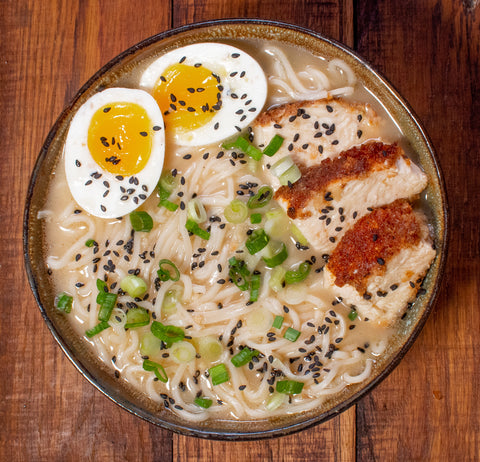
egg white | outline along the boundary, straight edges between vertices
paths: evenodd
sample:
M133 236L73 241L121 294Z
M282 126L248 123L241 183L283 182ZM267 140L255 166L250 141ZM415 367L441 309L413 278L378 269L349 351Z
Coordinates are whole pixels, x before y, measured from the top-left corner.
M144 72L140 81L140 87L148 91L152 91L160 77L170 66L180 63L191 66L200 64L220 77L223 88L222 93L222 105L213 118L201 127L186 132L176 131L173 135L175 142L184 146L194 146L207 145L221 141L238 133L248 126L260 113L265 103L267 96L267 80L263 70L257 61L242 50L231 46L219 43L198 43L176 49L165 54L152 63Z
M95 216L103 218L121 217L131 212L141 205L155 189L163 167L165 151L165 134L163 118L157 103L151 95L142 90L122 88L110 88L96 94L86 101L75 114L69 129L64 150L66 178L73 197L80 207ZM157 131L150 130L152 141L152 147L149 159L142 171L130 176L119 176L104 170L95 162L88 148L88 132L91 120L96 111L107 104L113 104L118 102L135 103L144 108L147 113L152 125L151 130L155 126Z

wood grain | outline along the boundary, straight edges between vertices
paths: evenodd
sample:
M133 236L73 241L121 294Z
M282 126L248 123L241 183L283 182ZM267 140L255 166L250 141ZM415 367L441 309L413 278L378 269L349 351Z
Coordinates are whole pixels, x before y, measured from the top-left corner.
M0 90L2 157L0 180L4 193L0 197L0 217L4 237L0 242L0 304L4 313L0 318L0 461L139 460L145 461L268 460L403 460L478 460L480 453L480 374L479 231L480 212L476 202L480 196L478 140L480 136L480 9L477 2L460 2L452 0L392 1L237 0L101 1L90 0L0 1L0 25ZM424 123L434 143L444 171L451 205L452 229L449 264L441 296L420 337L397 369L376 389L355 407L322 425L295 435L261 442L235 443L208 441L175 435L146 423L120 409L89 385L62 354L44 323L28 287L23 266L22 243L22 213L29 176L46 134L66 103L95 71L123 50L146 37L190 22L226 17L256 17L285 21L307 27L354 47L387 76L411 104Z
M479 97L480 8L470 9L460 2L440 1L379 2L369 1L359 3L357 22L363 26L358 35L357 50L383 71L400 91L413 105L431 137L443 167L451 209L452 236L445 283L434 311L417 342L397 369L376 391L360 402L357 408L357 455L360 460L478 460L480 453L478 434L480 419L478 403L480 399L480 370L478 366L480 321L478 290L479 284L479 209L475 205L480 195L478 172L480 158L477 141L480 132Z

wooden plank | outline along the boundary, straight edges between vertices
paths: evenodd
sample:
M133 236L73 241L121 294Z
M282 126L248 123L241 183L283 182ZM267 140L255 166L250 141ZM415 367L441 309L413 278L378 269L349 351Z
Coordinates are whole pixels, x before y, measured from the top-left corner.
M58 348L41 317L27 283L24 271L21 234L23 205L29 177L45 136L66 102L72 97L91 74L121 51L143 38L168 28L170 23L169 9L154 0L141 3L156 15L146 15L130 1L110 2L58 1L43 2L29 1L2 2L2 52L1 93L2 121L0 125L3 153L0 174L0 185L9 192L0 196L0 218L5 238L1 240L0 304L6 311L0 322L1 348L0 403L0 460L16 461L35 460L154 460L159 454L171 460L171 433L155 428L122 410L103 396L81 377Z
M357 460L477 460L480 453L479 435L480 423L479 398L480 369L478 365L480 320L479 297L479 209L475 205L480 193L478 177L479 159L477 141L480 134L480 93L479 86L480 8L474 6L477 2L431 1L419 2L360 2L357 8L358 51L383 71L409 101L424 122L436 148L445 176L450 201L452 230L450 254L445 283L435 310L415 345L395 372L377 390L357 405Z
M313 461L320 460L336 460L343 461L354 460L355 436L354 424L355 418L355 409L353 408L342 415L322 425L299 434L271 440L233 443L229 442L209 441L174 435L173 455L175 460L184 461L242 460L270 460L274 457L284 461L297 460ZM175 2L176 6L173 13L173 23L174 27L190 23L218 18L238 17L267 19L283 21L308 27L329 37L345 41L348 45L353 46L353 9L349 1L332 2L322 1L317 2L301 1L292 2L287 0L244 1L221 0L217 1L182 0Z

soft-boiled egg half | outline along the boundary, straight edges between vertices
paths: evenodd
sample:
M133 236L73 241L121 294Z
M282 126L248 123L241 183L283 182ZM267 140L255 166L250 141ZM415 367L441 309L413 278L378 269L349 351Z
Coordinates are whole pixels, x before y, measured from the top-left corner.
M240 49L220 43L198 43L170 51L153 62L144 72L140 81L140 87L150 92L156 100L162 112L165 122L167 136L172 136L176 143L186 146L196 146L212 144L230 137L248 126L261 111L265 103L267 95L267 80L261 67L252 57Z
M154 98L146 91L123 88L110 88L96 94L86 101L75 114L70 126L65 145L65 168L68 185L75 200L81 207L94 216L105 218L119 217L129 213L141 205L154 190L161 174L164 160L165 146L164 122L161 112Z

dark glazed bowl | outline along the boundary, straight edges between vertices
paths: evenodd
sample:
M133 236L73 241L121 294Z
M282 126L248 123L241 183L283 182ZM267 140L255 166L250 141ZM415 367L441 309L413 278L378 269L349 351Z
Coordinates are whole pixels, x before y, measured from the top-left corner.
M254 439L286 435L325 421L346 409L371 390L391 372L410 347L426 321L438 293L447 251L447 204L442 175L431 144L424 130L408 105L390 84L367 63L345 46L304 28L271 21L238 19L213 21L186 26L156 35L130 48L107 64L88 81L61 114L46 139L36 163L28 190L24 218L24 249L26 268L30 284L45 322L62 349L82 375L99 390L124 409L156 425L186 435L227 440ZM122 75L153 54L176 47L203 41L251 38L271 39L301 47L328 58L340 57L349 65L363 84L372 91L395 120L429 179L426 195L438 254L424 282L425 293L418 297L405 320L401 322L384 355L378 360L371 377L365 382L352 385L322 407L305 413L269 420L245 422L223 421L211 421L201 424L187 422L167 411L114 377L113 371L100 361L72 328L66 318L54 308L54 290L44 262L45 247L42 222L36 215L43 208L55 166L60 158L67 130L73 114L94 93L121 80Z

